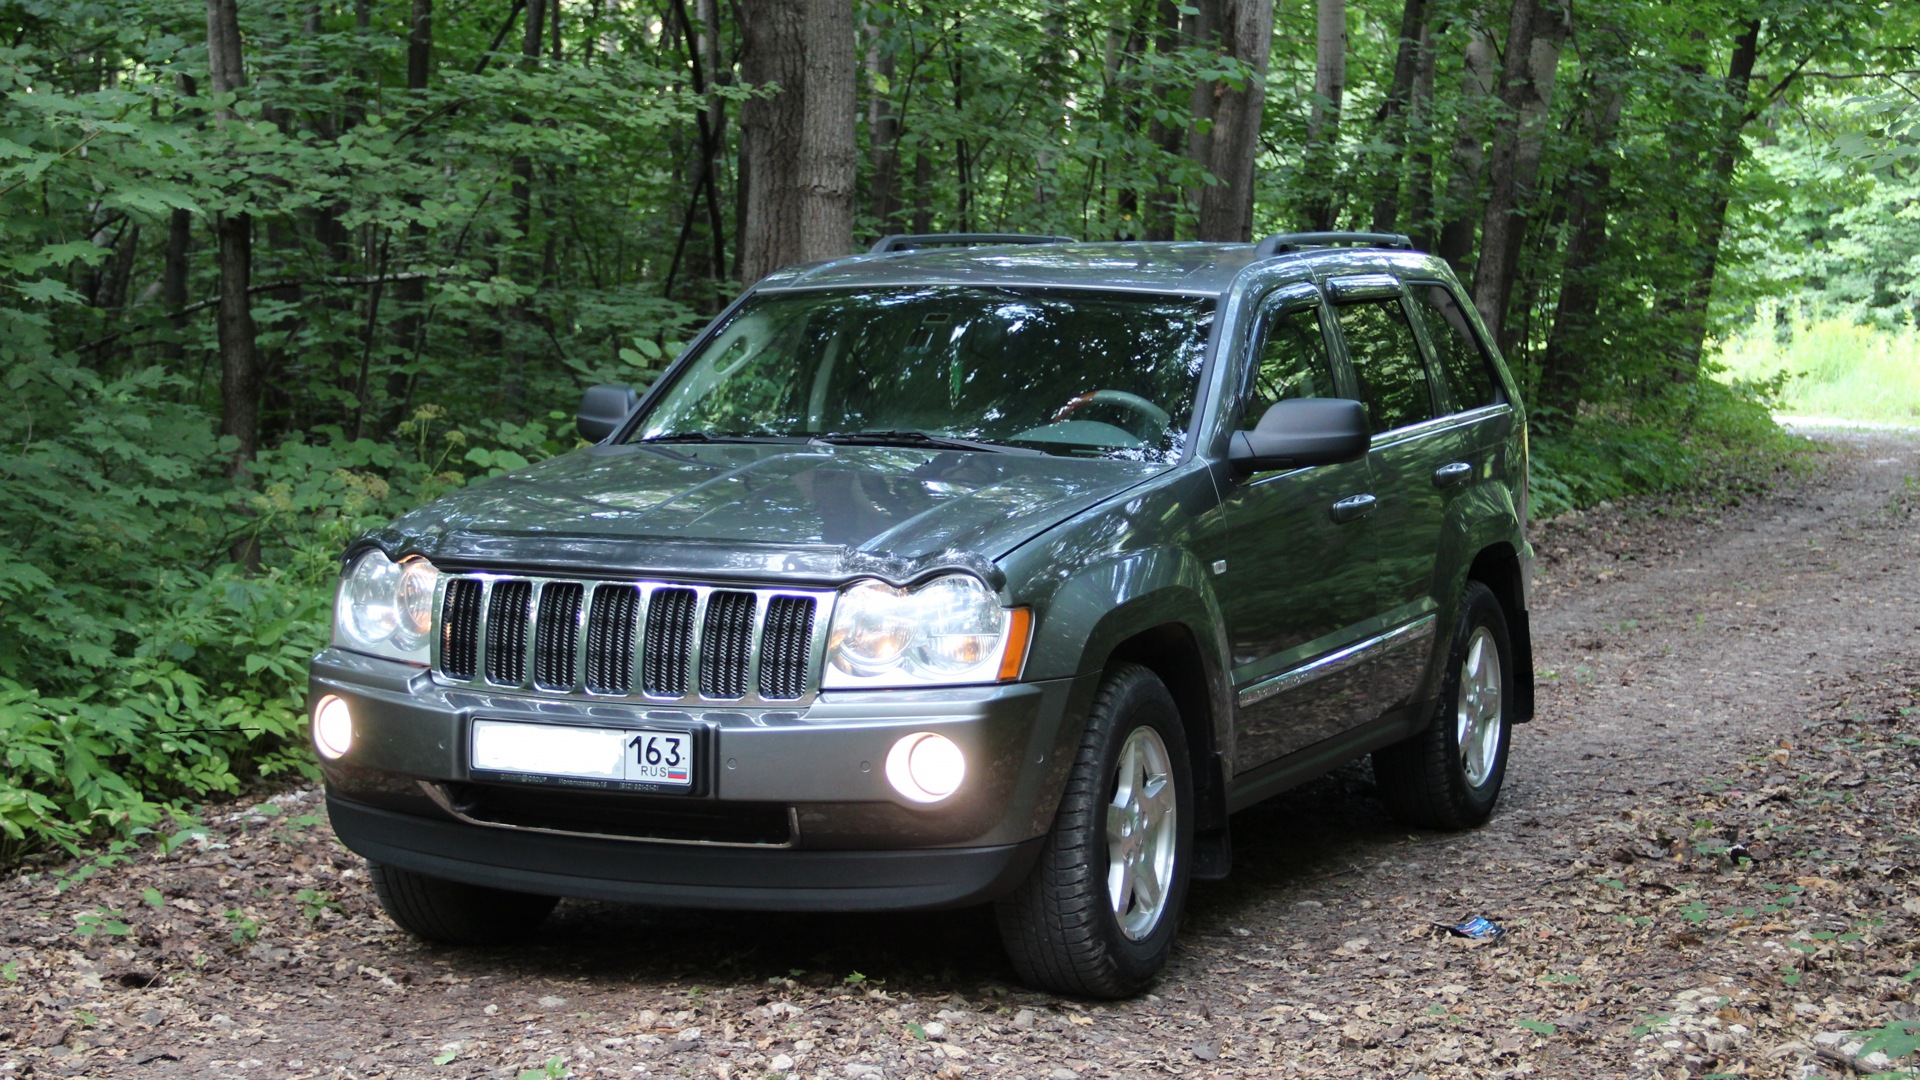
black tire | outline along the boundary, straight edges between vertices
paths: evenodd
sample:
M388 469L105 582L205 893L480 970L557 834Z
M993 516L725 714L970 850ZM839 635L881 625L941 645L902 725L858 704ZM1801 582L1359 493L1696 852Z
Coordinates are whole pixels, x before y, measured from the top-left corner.
M1165 965L1176 933L1190 877L1193 846L1193 797L1187 748L1175 702L1160 679L1144 667L1124 663L1111 671L1097 694L1052 827L1037 863L1021 886L995 906L1002 941L1021 979L1031 986L1056 993L1093 998L1125 998L1142 991ZM1108 836L1108 809L1117 798L1122 751L1137 734L1135 765L1154 773L1155 745L1164 752L1165 782L1172 787L1172 826L1161 833L1152 824L1163 812L1150 808L1128 823L1123 844L1154 852L1153 866L1165 865L1159 853L1171 847L1171 863L1164 875L1149 867L1145 876L1165 883L1164 902L1155 907L1136 903L1140 894L1131 886L1123 887L1130 930L1113 910L1109 881L1113 845ZM1164 788L1128 785L1156 808L1166 805Z
M395 924L417 938L454 945L495 945L520 941L533 933L557 904L557 898L520 893L440 879L369 861L369 874L382 909Z
M1508 704L1513 700L1512 652L1505 614L1494 594L1480 581L1467 581L1452 632L1439 700L1427 726L1412 737L1372 754L1378 795L1401 824L1420 828L1453 830L1477 826L1489 818L1503 784L1511 733ZM1496 673L1474 672L1472 651L1477 638L1482 644L1481 664L1489 654L1498 664ZM1496 741L1490 749L1470 736L1475 730ZM1489 684L1498 691L1489 713L1484 691ZM1468 729L1470 754L1462 751L1462 728ZM1463 704L1469 716L1480 718L1471 724L1463 716ZM1468 700L1462 703L1463 684L1467 685Z

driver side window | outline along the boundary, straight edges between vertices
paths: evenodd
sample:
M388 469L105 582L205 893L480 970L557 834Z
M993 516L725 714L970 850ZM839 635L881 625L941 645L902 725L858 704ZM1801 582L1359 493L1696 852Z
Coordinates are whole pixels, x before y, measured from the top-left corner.
M1256 365L1241 425L1247 430L1253 430L1267 410L1278 401L1296 398L1329 398L1339 396L1333 378L1326 342L1317 307L1302 307L1270 314L1263 329L1256 357Z

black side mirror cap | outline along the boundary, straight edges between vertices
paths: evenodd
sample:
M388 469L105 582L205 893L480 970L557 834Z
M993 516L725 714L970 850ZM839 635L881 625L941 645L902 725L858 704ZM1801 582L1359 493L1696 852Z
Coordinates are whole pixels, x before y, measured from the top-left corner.
M639 396L633 387L625 384L604 384L591 387L584 392L577 415L577 428L581 437L593 442L603 441L617 430L638 404Z
M1365 456L1370 447L1371 436L1365 406L1355 399L1299 398L1278 401L1266 411L1253 431L1237 431L1231 437L1228 460L1242 473L1323 465L1357 460Z

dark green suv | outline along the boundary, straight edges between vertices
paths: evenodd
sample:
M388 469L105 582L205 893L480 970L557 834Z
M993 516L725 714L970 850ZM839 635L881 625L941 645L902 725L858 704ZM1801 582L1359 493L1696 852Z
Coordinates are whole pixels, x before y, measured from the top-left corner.
M313 731L337 835L365 857L385 911L413 934L451 942L499 941L533 929L561 896L735 909L929 909L993 902L1013 964L1030 984L1065 993L1118 997L1143 988L1166 961L1190 879L1227 873L1233 812L1370 752L1382 800L1409 825L1458 829L1486 819L1502 784L1511 725L1531 715L1525 419L1514 385L1448 268L1396 236L1302 233L1251 244L1066 243L1022 237L892 237L867 254L775 273L723 312L646 393L596 386L583 400L579 429L594 445L449 496L360 539L345 554L332 643L312 664Z

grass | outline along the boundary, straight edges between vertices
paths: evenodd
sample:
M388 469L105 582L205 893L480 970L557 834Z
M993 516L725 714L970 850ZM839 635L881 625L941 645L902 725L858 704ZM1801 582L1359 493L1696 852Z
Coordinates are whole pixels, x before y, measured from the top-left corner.
M1777 408L1783 414L1862 421L1920 425L1920 328L1910 324L1893 330L1803 307L1770 301L1761 304L1753 324L1745 331L1714 343L1722 381L1766 382L1781 379Z

